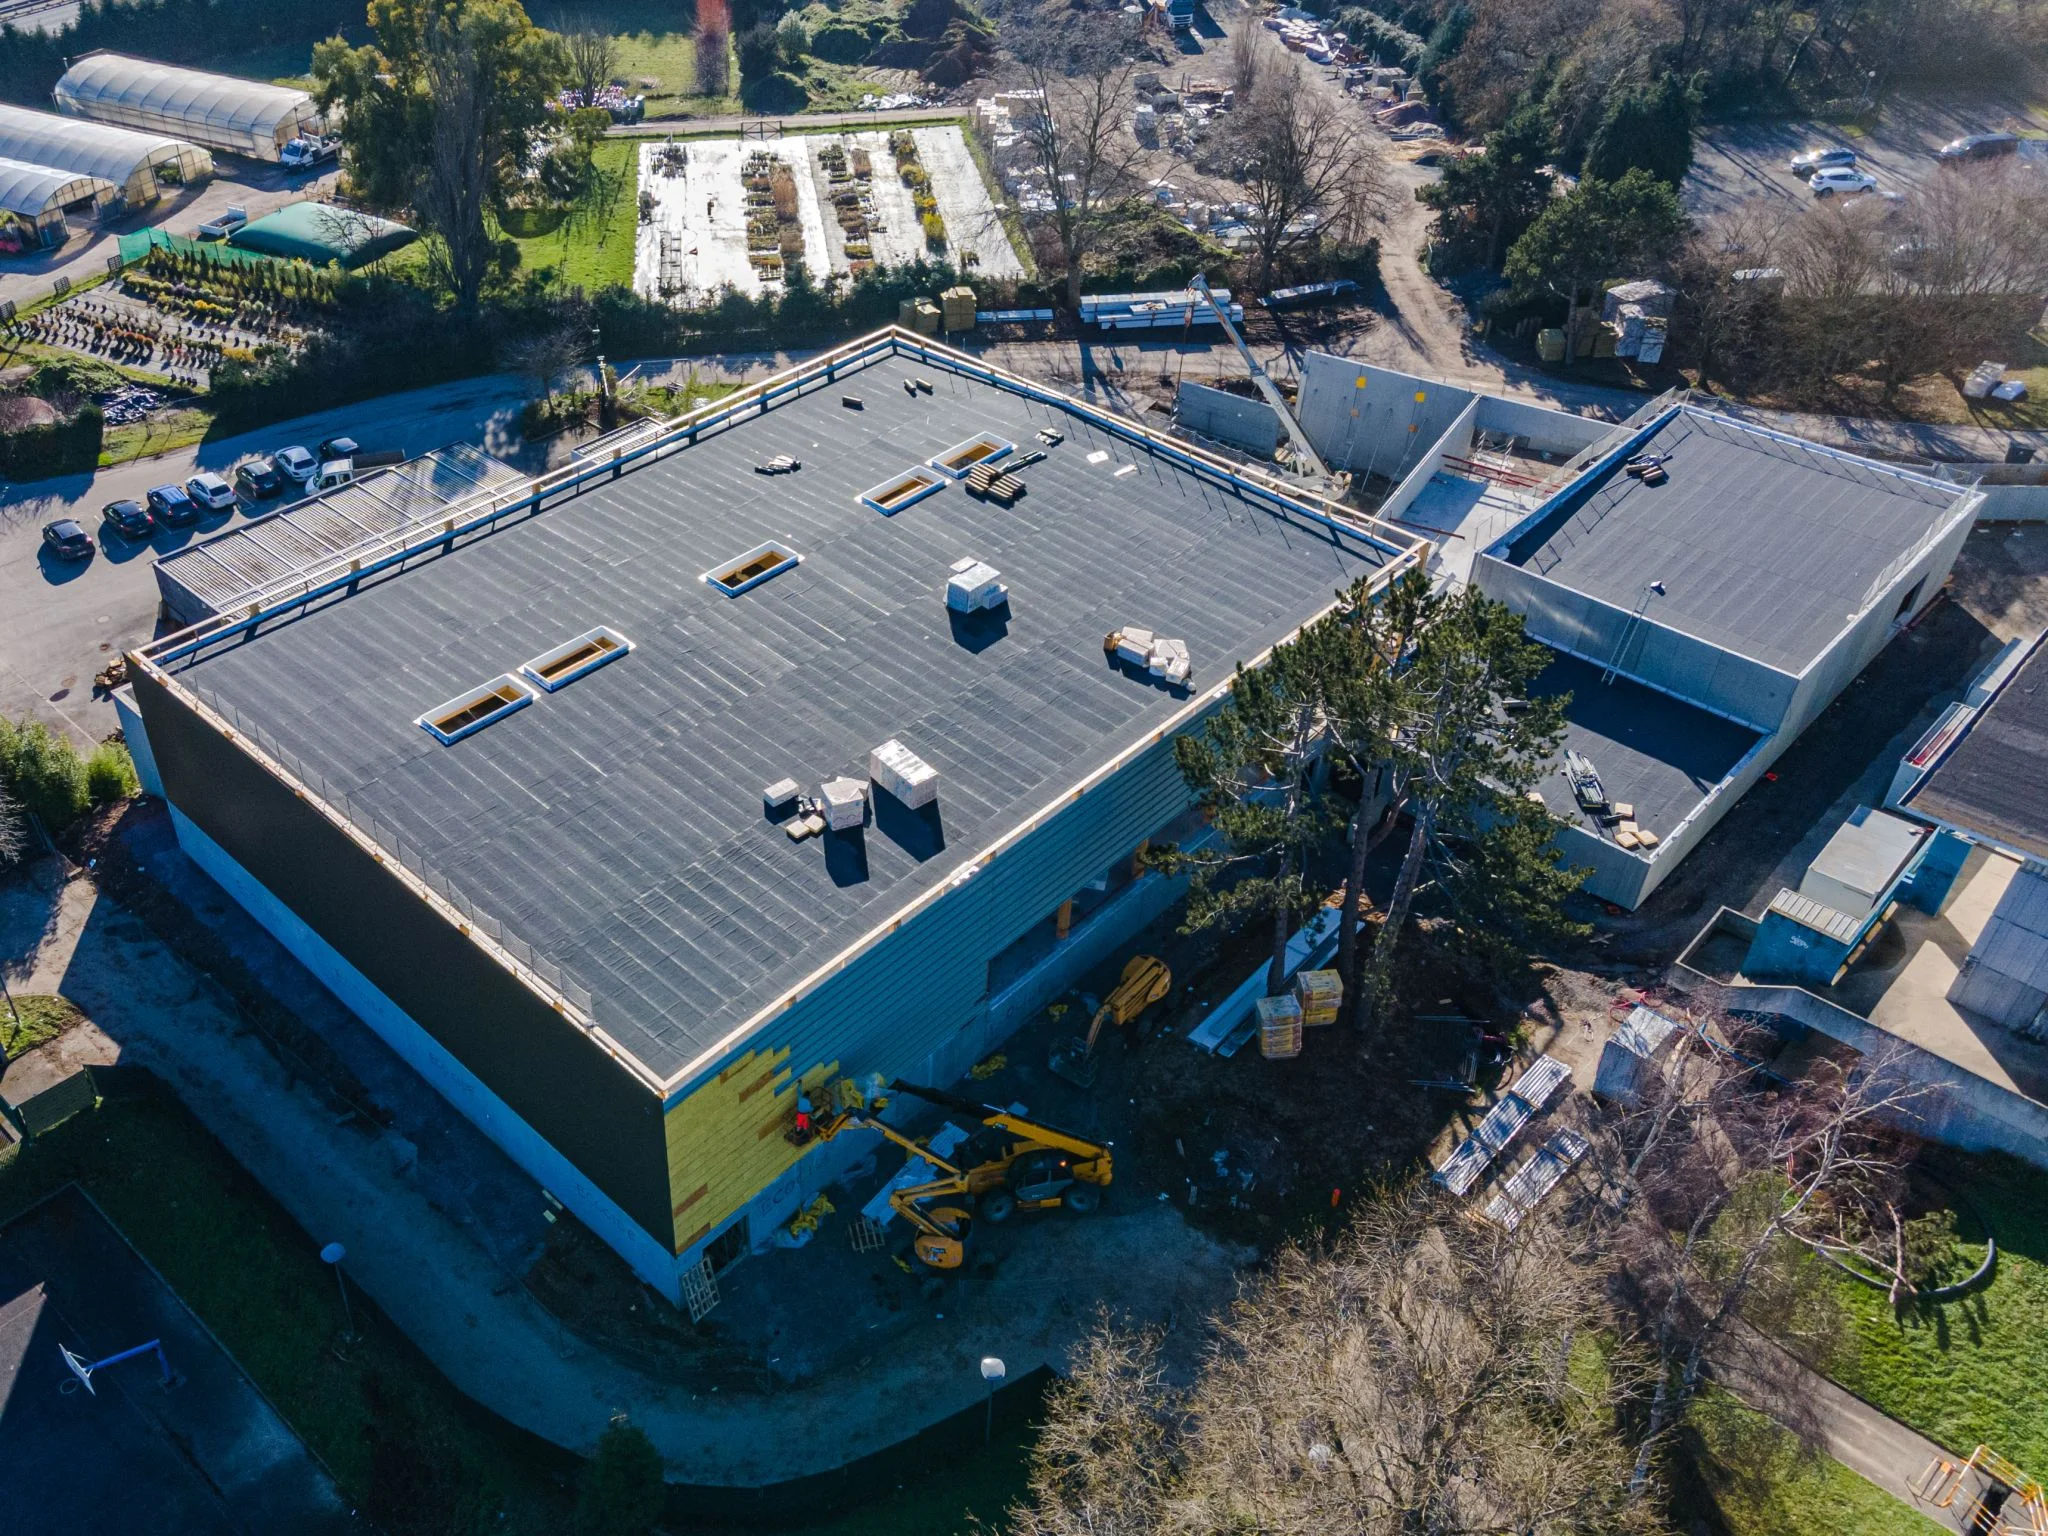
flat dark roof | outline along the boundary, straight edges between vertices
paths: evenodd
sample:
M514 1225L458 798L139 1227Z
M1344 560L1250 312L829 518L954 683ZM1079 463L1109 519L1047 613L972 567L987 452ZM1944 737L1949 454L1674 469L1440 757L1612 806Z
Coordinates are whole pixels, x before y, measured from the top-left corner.
M1649 487L1614 465L1573 490L1550 515L1516 534L1506 554L1511 562L1615 607L1633 609L1648 582L1663 581L1667 592L1653 599L1648 614L1660 624L1786 672L1799 673L1835 639L1893 565L1951 516L1967 490L1758 429L1691 407L1681 407L1639 450L1670 455L1667 484Z
M1639 825L1666 839L1761 739L1760 733L1623 677L1602 684L1602 669L1560 653L1532 685L1531 693L1545 698L1570 693L1564 748L1577 751L1592 761L1611 802L1632 804ZM1579 808L1562 770L1562 756L1557 767L1538 783L1547 808L1562 819L1613 842L1614 830Z
M658 1076L670 1076L761 1008L1182 709L1190 696L1111 665L1102 637L1125 622L1187 641L1199 689L1283 638L1388 552L1321 519L1281 509L1104 431L1086 417L898 354L524 520L167 667L389 847L394 843L591 995L593 1020ZM762 787L789 776L809 792L841 773L866 780L868 750L895 737L939 771L938 817L912 817L881 796L864 838L792 842L762 811ZM422 714L601 624L624 634L635 650L448 747L414 723ZM943 451L987 431L1034 452L1046 427L1067 435L1022 475L1029 492L1010 509L969 497L956 482L886 517L859 499ZM1010 589L1008 616L960 624L943 602L951 564L965 556L990 562ZM804 560L735 598L700 579L774 539ZM792 475L755 472L778 453L803 461Z
M1978 713L1958 740L1902 801L1906 808L2042 859L2048 859L2048 638L2044 638Z

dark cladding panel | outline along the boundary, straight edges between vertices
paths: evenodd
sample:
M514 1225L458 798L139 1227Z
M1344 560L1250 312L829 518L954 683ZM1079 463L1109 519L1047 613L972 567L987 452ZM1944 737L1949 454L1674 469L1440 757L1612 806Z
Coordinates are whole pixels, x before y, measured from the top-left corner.
M660 1099L419 898L365 850L140 668L131 675L151 745L170 801L666 1248L673 1242Z

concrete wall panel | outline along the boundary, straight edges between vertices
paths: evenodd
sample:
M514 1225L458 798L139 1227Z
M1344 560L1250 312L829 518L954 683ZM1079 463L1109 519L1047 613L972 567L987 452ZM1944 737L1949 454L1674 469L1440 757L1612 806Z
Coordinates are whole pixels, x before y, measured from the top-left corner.
M1312 351L1304 356L1296 413L1312 443L1332 467L1379 474L1396 483L1434 446L1476 396L1467 389Z

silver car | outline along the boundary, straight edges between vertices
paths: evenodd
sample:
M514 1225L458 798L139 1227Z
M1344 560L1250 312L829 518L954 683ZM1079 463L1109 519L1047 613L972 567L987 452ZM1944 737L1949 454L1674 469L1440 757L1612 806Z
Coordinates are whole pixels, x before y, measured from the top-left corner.
M1794 175L1807 176L1822 170L1854 167L1858 161L1856 151L1847 148L1829 147L1808 150L1792 157L1787 167Z

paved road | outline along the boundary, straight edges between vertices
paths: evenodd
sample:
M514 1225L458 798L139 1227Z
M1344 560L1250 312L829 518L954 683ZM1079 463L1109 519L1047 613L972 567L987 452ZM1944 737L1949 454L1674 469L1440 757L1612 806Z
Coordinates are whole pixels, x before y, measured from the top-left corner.
M745 114L667 119L630 124L615 124L607 130L608 136L619 138L664 138L674 134L755 133L813 132L829 128L864 129L877 121L891 124L953 122L972 116L971 108L958 105L871 112L863 111L776 116Z

